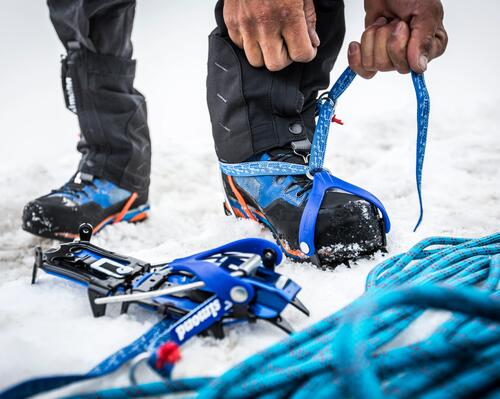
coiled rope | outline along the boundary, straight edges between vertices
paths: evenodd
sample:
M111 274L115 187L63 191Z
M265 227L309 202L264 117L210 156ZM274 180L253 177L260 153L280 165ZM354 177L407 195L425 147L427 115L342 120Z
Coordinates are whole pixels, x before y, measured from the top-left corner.
M480 239L469 239L436 237L425 239L406 252L388 259L373 269L367 279L365 294L349 306L283 341L249 358L217 378L192 378L113 389L76 396L71 398L120 398L153 396L171 393L183 393L205 399L212 398L288 398L299 399L343 397L364 398L402 398L415 397L428 399L477 397L500 398L500 303L499 292L500 270L500 232ZM428 309L439 309L449 312L445 321L428 333L428 337L417 342L404 342L403 333L422 316L419 322L424 322Z

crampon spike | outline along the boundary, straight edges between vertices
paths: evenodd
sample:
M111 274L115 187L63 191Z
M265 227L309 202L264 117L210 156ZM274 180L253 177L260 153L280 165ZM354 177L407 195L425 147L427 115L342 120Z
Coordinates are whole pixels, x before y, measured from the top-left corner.
M280 316L270 319L264 319L274 325L288 334L292 334L294 331L293 327L284 319Z
M293 306L307 316L310 316L310 312L306 307L299 299L300 298L296 297L291 301L291 305Z

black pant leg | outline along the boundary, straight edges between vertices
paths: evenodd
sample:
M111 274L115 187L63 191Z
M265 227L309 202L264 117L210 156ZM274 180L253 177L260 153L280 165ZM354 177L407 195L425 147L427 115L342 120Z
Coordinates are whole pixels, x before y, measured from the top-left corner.
M233 44L229 37L223 19L223 0L218 1L215 11L217 27L209 36L209 48L207 90L207 99L217 155L221 161L233 163L244 161L264 151L308 138L312 138L315 126L314 112L318 90L325 89L329 86L329 76L341 48L345 33L344 6L343 0L316 0L317 29L321 42L316 58L308 63L294 63L280 72L271 72L264 68L254 68L249 64L243 51Z
M63 88L68 108L78 115L82 136L77 148L83 155L79 171L108 179L126 189L143 192L147 191L149 184L151 150L145 97L133 87L136 63L132 58L132 44L130 39L135 11L135 0L48 0L51 20L58 35L67 50L67 55L62 62L62 72Z

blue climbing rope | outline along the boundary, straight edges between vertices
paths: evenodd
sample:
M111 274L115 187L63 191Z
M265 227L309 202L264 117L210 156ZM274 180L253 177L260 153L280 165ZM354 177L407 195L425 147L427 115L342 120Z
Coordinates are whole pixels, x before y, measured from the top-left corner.
M170 393L196 394L200 398L288 398L299 399L310 398L312 392L315 398L350 397L357 398L401 398L416 397L429 399L478 397L499 398L500 394L499 382L500 376L500 233L477 239L434 237L423 240L405 253L392 257L375 267L367 278L365 294L351 305L268 349L249 358L217 378L194 378L160 382L75 396L70 398L113 398L144 397ZM405 331L422 317L429 317L428 309L438 309L450 312L441 324L427 333L427 337L415 342L403 338Z
M305 175L313 179L313 187L302 216L299 231L300 250L309 256L313 256L316 252L314 240L316 220L326 191L330 189L339 189L353 194L368 201L381 211L383 218L386 232L390 231L391 226L388 214L380 200L367 191L334 176L324 168L324 161L331 122L334 115L337 101L353 81L356 75L351 69L347 68L333 86L326 96L321 96L318 105L318 116L308 165L301 165L284 162L268 161L258 161L235 164L220 163L220 168L225 175L244 177L270 175ZM412 72L412 78L417 99L417 129L416 182L419 204L419 216L415 229L419 227L423 219L422 180L422 173L424 161L430 109L430 99L423 75Z

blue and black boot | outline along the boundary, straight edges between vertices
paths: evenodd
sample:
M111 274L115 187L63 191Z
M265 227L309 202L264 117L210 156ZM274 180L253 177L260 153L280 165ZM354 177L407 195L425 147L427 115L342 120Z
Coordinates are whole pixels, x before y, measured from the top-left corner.
M25 231L39 236L67 241L72 240L78 236L78 229L80 224L86 222L92 224L96 233L108 225L121 222L138 222L147 218L149 209L147 192L141 193L131 192L119 187L110 181L79 172L67 183L60 188L55 190L28 203L24 208L22 220L22 226Z
M371 203L355 195L339 190L330 190L326 192L316 220L314 239L316 250L314 257L307 256L299 242L299 228L304 210L313 186L313 181L304 175L292 176L264 176L248 177L230 176L223 174L223 182L226 195L225 211L238 217L258 221L271 231L288 256L298 261L309 261L322 266L333 266L371 254L384 248L386 244L384 224L377 208ZM267 152L253 161L278 161L306 165L307 157L297 154L290 148L283 148Z

